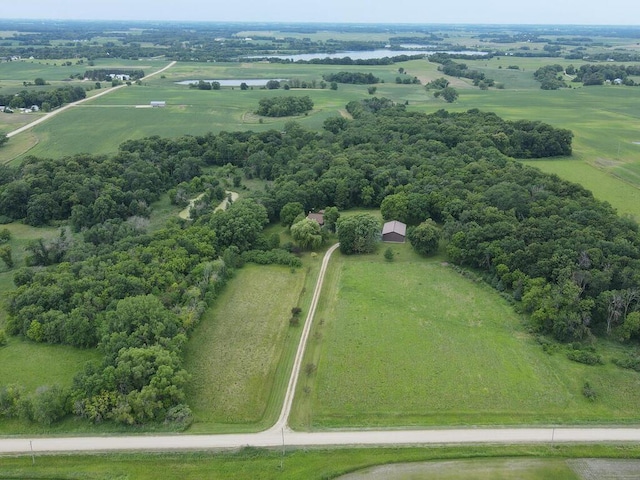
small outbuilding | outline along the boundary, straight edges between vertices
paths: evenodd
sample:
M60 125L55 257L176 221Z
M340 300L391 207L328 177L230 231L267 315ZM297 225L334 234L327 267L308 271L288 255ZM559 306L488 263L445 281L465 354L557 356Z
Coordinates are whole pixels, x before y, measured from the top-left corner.
M313 220L317 222L321 227L324 226L324 210L321 210L317 213L309 212L308 216L307 214L307 219Z
M393 221L385 222L382 231L382 241L385 242L404 243L406 236L406 224L399 221Z

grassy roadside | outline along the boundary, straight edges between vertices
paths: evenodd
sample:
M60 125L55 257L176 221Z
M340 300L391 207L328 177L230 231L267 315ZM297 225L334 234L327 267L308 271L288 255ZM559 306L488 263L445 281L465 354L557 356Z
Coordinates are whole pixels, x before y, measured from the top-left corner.
M551 476L539 475L540 470L521 470L518 477L506 470L497 471L501 476L489 478L519 478L530 480L573 478L553 476L559 472L566 473L567 468L561 468L566 458L606 458L619 459L640 458L640 447L636 445L516 445L512 446L431 446L427 448L313 449L288 450L283 457L282 452L250 448L230 453L203 452L160 454L132 453L132 454L40 456L3 457L0 466L0 478L23 479L54 479L63 480L81 478L97 480L110 480L116 478L129 478L138 480L157 479L160 471L164 480L180 480L194 478L252 480L301 479L308 480L337 478L342 475L372 466L414 462L463 460L482 463L492 459L528 460L541 459L541 463L549 467L541 472L551 472ZM458 469L458 475L446 478L468 478L469 470Z

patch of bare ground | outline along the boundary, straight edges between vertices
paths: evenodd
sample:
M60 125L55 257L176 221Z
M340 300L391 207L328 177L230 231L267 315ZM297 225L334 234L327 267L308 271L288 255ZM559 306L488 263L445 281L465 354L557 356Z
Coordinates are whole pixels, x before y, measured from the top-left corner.
M338 110L341 116L346 119L351 120L353 119L352 115L344 109L340 109Z
M616 459L573 459L566 461L569 467L584 480L640 480L640 460Z
M624 163L619 161L608 159L602 158L598 158L594 161L594 165L598 167L602 167L606 168L615 167L623 164Z

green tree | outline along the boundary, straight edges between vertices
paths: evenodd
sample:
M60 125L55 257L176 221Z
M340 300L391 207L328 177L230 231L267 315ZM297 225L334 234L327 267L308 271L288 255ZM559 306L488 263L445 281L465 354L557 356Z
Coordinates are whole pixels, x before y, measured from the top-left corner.
M452 87L447 86L441 90L435 92L434 97L438 98L441 96L448 103L453 103L458 97L458 92Z
M339 211L337 207L333 206L334 207L326 207L324 214L324 225L329 231L333 232L335 231L337 222L340 217Z
M12 258L12 253L11 246L6 244L0 246L0 258L10 270L14 265L14 262Z
M340 251L345 254L370 253L374 251L380 234L380 228L378 220L372 214L358 214L348 217L342 217L337 221L338 236L340 243Z
M440 238L440 231L434 221L430 219L411 229L408 234L408 239L415 251L423 255L428 255L436 251L437 251Z
M397 220L407 224L407 220L409 209L409 203L407 195L408 194L402 193L394 194L386 196L379 207L383 218L386 221Z
M322 245L323 239L320 225L314 220L304 218L304 219L296 223L291 226L291 235L294 241L303 249L317 249Z
M42 386L37 389L31 400L31 413L33 420L40 424L49 425L60 419L66 415L66 406L68 394L57 384L52 386Z
M280 211L280 220L282 225L287 227L291 227L295 220L300 214L304 214L304 210L302 204L298 202L290 202L285 204Z

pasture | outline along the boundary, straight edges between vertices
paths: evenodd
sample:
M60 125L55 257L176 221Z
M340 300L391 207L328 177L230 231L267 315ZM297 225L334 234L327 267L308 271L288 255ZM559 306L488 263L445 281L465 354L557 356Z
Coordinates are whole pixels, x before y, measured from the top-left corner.
M327 278L304 365L313 364L318 371L308 370L299 383L292 423L297 428L310 429L400 426L568 423L629 423L640 418L634 406L640 399L640 379L636 373L620 369L611 364L593 367L571 362L560 353L548 356L525 329L512 307L488 286L464 277L439 261L418 260L406 245L397 245L395 261L386 263L381 253L365 257L336 257ZM593 403L582 396L582 387L587 380L598 391L598 400Z
M284 267L247 265L239 270L221 294L214 307L206 312L191 337L186 351L185 366L192 376L187 392L187 400L194 413L195 422L190 431L202 432L238 430L253 431L266 428L275 421L280 411L283 396L289 376L289 370L281 367L289 364L292 351L297 347L300 329L290 327L291 308L297 305L305 282L305 272L302 268L292 272Z

